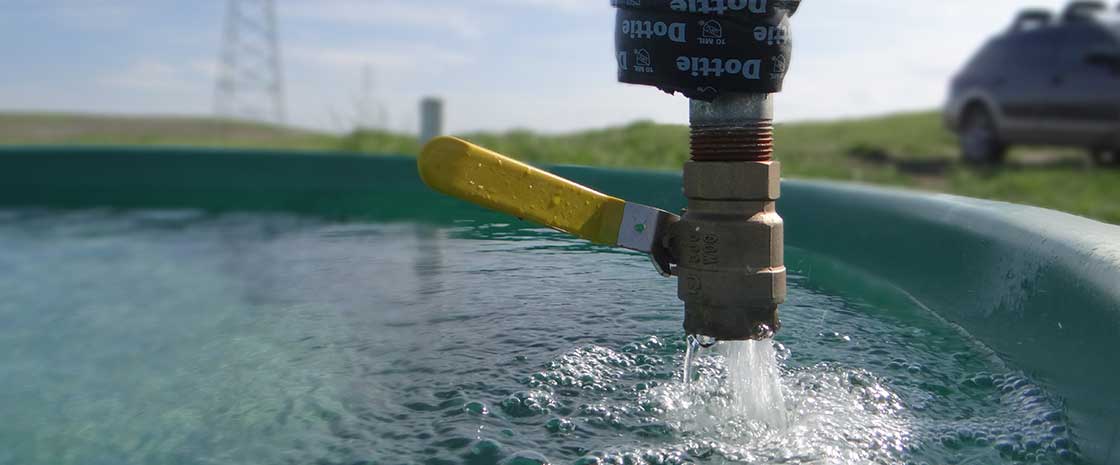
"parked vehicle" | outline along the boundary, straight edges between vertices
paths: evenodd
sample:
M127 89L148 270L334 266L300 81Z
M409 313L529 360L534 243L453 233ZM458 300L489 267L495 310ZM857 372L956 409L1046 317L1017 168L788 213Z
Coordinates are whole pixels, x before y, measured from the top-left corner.
M1011 145L1044 145L1084 147L1101 163L1115 163L1120 149L1120 14L1109 11L1102 2L1078 1L1070 4L1058 19L1049 11L1032 9L1022 12L1007 31L989 40L952 81L949 98L944 111L945 125L958 134L962 155L966 161L981 163L1000 163Z

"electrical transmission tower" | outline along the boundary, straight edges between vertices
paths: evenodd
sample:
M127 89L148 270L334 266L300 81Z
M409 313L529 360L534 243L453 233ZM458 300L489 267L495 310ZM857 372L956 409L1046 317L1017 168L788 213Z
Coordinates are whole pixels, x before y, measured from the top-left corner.
M270 0L228 0L223 42L215 94L215 111L220 117L285 123L284 84L274 2Z

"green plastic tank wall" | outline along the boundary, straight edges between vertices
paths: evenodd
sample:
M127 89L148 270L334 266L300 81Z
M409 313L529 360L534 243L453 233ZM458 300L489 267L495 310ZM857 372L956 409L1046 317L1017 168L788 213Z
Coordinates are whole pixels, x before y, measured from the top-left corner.
M921 304L959 326L1063 398L1086 457L1095 463L1120 464L1120 244L1120 228L1054 211L990 201L826 182L785 181L780 210L787 223L788 244L828 256L846 265L886 278ZM166 149L41 147L0 149L0 207L36 206L58 208L196 208L217 211L283 211L354 220L447 222L446 212L469 208L470 216L489 215L470 205L432 193L418 180L413 159L325 153ZM554 172L614 195L676 211L683 206L678 173L621 171L576 167L553 167Z

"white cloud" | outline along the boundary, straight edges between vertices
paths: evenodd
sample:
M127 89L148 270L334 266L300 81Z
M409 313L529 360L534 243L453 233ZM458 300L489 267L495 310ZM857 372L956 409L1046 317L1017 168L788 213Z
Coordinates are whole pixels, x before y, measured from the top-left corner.
M414 27L435 32L449 32L462 38L479 38L482 34L485 18L474 12L474 8L463 7L458 1L453 4L441 4L437 2L401 0L359 1L351 0L323 0L311 2L302 2L291 4L282 4L278 13L284 17L325 22L351 23L372 26Z
M39 7L44 7L50 9L53 15L69 27L93 30L110 30L131 25L141 14L141 10L137 5L124 2L105 0L65 0L54 2L37 2ZM5 8L19 8L19 5Z
M528 8L545 9L553 11L572 12L597 12L606 11L610 9L608 0L483 0L479 3L487 3L511 7Z
M183 65L153 60L142 60L98 78L100 83L133 91L161 91L176 92L191 91L197 89L200 84L200 78L209 80L209 77L202 75L196 65L189 64Z
M475 62L472 56L425 43L386 41L363 47L300 46L289 48L288 53L290 115L295 123L336 131L349 129L360 101L368 100L375 113L380 113L383 107L386 114L384 119L391 121L390 127L395 130L414 131L414 123L412 114L417 101L424 94L438 90L441 77L464 72ZM371 72L370 95L363 95L363 72Z
M416 43L381 42L367 47L318 47L296 46L288 49L287 53L293 66L327 67L336 69L353 70L369 65L382 69L389 69L398 74L436 70L446 67L470 64L473 60L470 56L430 44Z

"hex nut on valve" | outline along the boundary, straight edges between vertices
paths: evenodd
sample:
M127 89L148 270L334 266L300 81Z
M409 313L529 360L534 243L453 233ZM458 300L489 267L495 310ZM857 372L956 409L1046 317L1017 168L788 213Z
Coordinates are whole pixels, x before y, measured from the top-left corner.
M684 195L690 199L723 200L742 200L746 199L775 201L780 198L780 161L730 162L700 162L690 161L684 165Z

